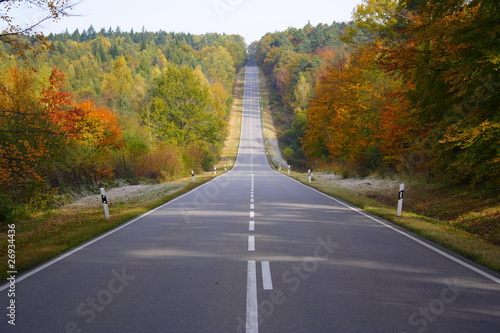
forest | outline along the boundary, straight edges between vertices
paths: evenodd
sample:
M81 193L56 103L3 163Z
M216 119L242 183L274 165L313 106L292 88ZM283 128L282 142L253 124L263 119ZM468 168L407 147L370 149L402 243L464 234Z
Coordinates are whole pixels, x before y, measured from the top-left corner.
M355 9L351 22L311 25L267 34L247 48L242 36L209 33L200 35L159 31L121 31L120 27L97 30L92 26L84 30L44 36L23 32L0 32L0 187L0 222L12 219L21 206L40 211L51 207L60 193L83 193L88 189L115 182L162 181L213 168L227 133L227 122L236 75L245 64L248 55L257 63L271 88L274 115L281 130L280 142L283 154L294 170L323 169L348 177L405 175L424 180L497 189L500 177L500 3L495 0L407 0L365 0Z
M326 169L347 177L373 174L386 175L407 175L428 181L435 180L451 184L498 187L500 176L500 37L500 3L495 0L400 1L392 0L365 0L354 10L352 22L314 25L309 24L300 29L290 28L285 31L268 34L251 47L255 50L255 58L274 94L273 106L277 116L284 124L280 142L285 157L294 168L312 167Z
M49 35L45 37L22 35L0 39L0 187L0 221L12 220L20 209L41 210L52 207L60 193L79 193L118 181L133 183L141 181L162 181L188 175L192 169L198 172L213 168L226 135L227 120L232 103L232 93L236 75L246 61L246 46L241 36L213 34L197 35L161 32L123 32L119 28L96 31L92 26L85 30Z

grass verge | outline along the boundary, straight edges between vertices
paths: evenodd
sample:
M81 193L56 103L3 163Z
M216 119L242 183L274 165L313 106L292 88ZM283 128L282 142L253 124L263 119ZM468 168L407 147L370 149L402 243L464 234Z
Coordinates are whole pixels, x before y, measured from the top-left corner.
M110 220L105 219L102 207L93 205L72 209L65 207L47 212L35 218L37 219L35 228L24 228L23 224L16 224L15 246L16 251L15 266L17 272L23 272L52 258L80 244L116 227L189 191L213 179L213 175L207 174L202 176L198 176L194 184L190 178L173 182L156 191L147 191L130 199L111 202L109 207L110 213ZM7 268L7 234L3 232L0 236L0 263L0 278L2 282L7 276L7 271L12 270ZM31 220L24 223L33 223Z
M340 186L335 182L327 179L336 177L326 177L309 184L307 174L303 173L292 172L291 177L322 192L350 203L372 214L380 217L441 245L495 271L500 272L500 198L500 194L492 195L491 189L465 189L459 186L455 187L426 184L412 184L411 195L405 194L404 214L400 217L396 217L396 204L397 192L391 191L370 186L371 190L361 189L357 187L347 189ZM282 119L275 119L277 115L272 112L269 103L270 93L261 74L261 84L263 133L266 140L276 138L276 128L283 123ZM266 151L271 166L270 156L274 153L272 147L266 144Z
M213 179L215 175L211 172L196 177L195 183L189 178L159 185L129 197L123 197L110 203L110 220L105 219L102 207L98 205L86 204L78 206L70 205L37 214L24 221L16 222L15 249L16 253L15 266L17 272L23 272L40 264L80 244L104 233L148 211L168 202L177 197ZM237 76L233 97L233 105L229 118L229 133L221 153L221 158L217 166L217 175L221 174L220 170L224 171L226 165L229 171L236 160L241 131L241 121L243 109L243 90L245 78L245 68L243 68ZM8 242L7 233L3 232L0 236L0 282L7 278L8 264L7 250Z
M235 163L239 147L241 131L241 126L243 106L243 98L245 74L245 67L243 67L237 75L233 95L233 103L229 117L228 136L225 141L221 153L221 159L217 166L218 170L226 165L232 167Z
M15 248L16 252L15 267L18 272L22 272L34 267L80 244L104 233L146 212L168 202L177 197L213 179L215 175L211 172L196 177L195 183L189 178L155 186L136 195L115 200L110 203L110 220L105 220L102 206L90 205L82 205L77 207L70 205L37 214L24 221L16 223ZM221 153L221 159L216 166L217 170L231 169L236 159L240 138L243 101L243 91L245 75L244 67L238 75L233 95L233 105L229 118L229 133ZM8 264L7 250L8 242L7 233L0 233L0 282L7 278ZM222 173L218 171L217 176Z
M454 227L447 222L410 212L403 212L401 217L396 217L396 211L395 204L391 206L366 196L356 191L342 189L333 182L318 182L314 181L309 185L307 174L292 172L291 176L295 179L324 193L335 197L350 203L372 214L380 217L441 245L474 261L495 271L500 272L500 247L495 245L479 236Z

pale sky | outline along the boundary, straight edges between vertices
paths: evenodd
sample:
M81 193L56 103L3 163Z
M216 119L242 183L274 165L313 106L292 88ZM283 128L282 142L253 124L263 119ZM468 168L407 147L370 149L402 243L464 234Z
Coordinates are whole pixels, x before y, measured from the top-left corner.
M168 0L164 1L152 0L84 0L70 13L81 16L64 18L57 23L44 23L41 30L46 34L53 32L61 32L67 29L71 33L77 28L86 29L92 24L96 30L112 27L114 30L118 25L124 31L128 31L132 28L136 31L142 30L143 25L147 31L187 32L194 34L200 34L211 32L242 35L248 44L261 38L265 33L270 32L282 31L289 27L303 27L309 21L313 25L320 23L330 24L334 21L349 21L354 7L363 0ZM37 18L25 14L24 21L32 21Z

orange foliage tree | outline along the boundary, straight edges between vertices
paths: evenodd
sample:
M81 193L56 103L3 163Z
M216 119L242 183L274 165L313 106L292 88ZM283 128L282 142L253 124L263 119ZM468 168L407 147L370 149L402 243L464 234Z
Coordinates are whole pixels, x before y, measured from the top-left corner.
M0 82L0 184L12 194L16 202L24 202L55 185L74 184L73 179L84 178L88 182L112 176L112 151L123 147L120 125L116 116L111 111L95 107L92 102L83 102L75 105L71 95L63 91L64 74L55 68L45 83L43 77L32 70L11 69L8 73L3 73Z
M22 196L27 187L38 187L43 180L43 176L48 172L48 160L50 159L56 133L55 129L46 114L43 106L37 98L38 94L36 78L33 71L28 69L12 69L3 73L0 82L0 182L5 189L10 190L17 196Z
M499 181L500 141L498 134L498 125L500 121L500 65L498 35L500 31L500 3L495 0L477 0L464 2L460 0L433 1L408 1L394 12L399 13L396 26L391 29L391 38L385 38L379 63L383 69L402 77L411 84L405 95L410 106L415 110L413 117L425 130L422 149L422 155L425 151L436 175L445 176L453 173L453 179L461 179L467 182Z
M96 107L94 103L89 101L74 104L70 94L60 91L64 83L64 74L58 70L54 70L49 80L50 84L48 89L42 91L42 100L47 107L47 114L53 124L65 138L66 145L72 149L65 155L66 161L64 170L80 180L77 185L90 181L109 178L113 176L112 155L113 151L123 148L125 144L122 138L122 131L116 114L106 109ZM59 177L57 183L68 181ZM59 175L64 174L60 169Z
M495 0L475 0L471 1L455 0L402 1L390 0L365 0L357 8L353 16L354 25L350 27L345 40L359 49L366 49L377 44L376 55L373 60L377 67L387 78L379 109L380 117L380 127L377 132L378 147L386 163L400 170L432 172L434 176L475 183L499 179L500 141L498 134L500 119L500 64L498 36L500 32L500 3Z
M307 115L308 125L305 136L302 141L307 156L314 159L318 159L333 163L345 171L359 174L378 167L381 162L381 150L384 146L384 136L379 129L384 119L381 111L384 106L384 102L390 83L385 75L374 67L374 60L377 54L374 46L357 49L349 54L338 57L334 63L326 69L318 84ZM384 131L389 135L393 131L386 125Z

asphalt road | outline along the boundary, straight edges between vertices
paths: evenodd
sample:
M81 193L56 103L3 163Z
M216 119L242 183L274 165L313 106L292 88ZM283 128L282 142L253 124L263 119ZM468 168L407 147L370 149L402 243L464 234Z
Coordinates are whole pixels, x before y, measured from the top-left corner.
M247 67L240 152L234 169L221 177L46 264L17 277L14 297L8 297L9 284L0 289L1 315L0 332L328 332L500 332L500 280L498 274L479 267L455 254L337 200L315 191L271 170L265 157L260 119L256 67ZM15 326L8 324L9 302L15 300Z

